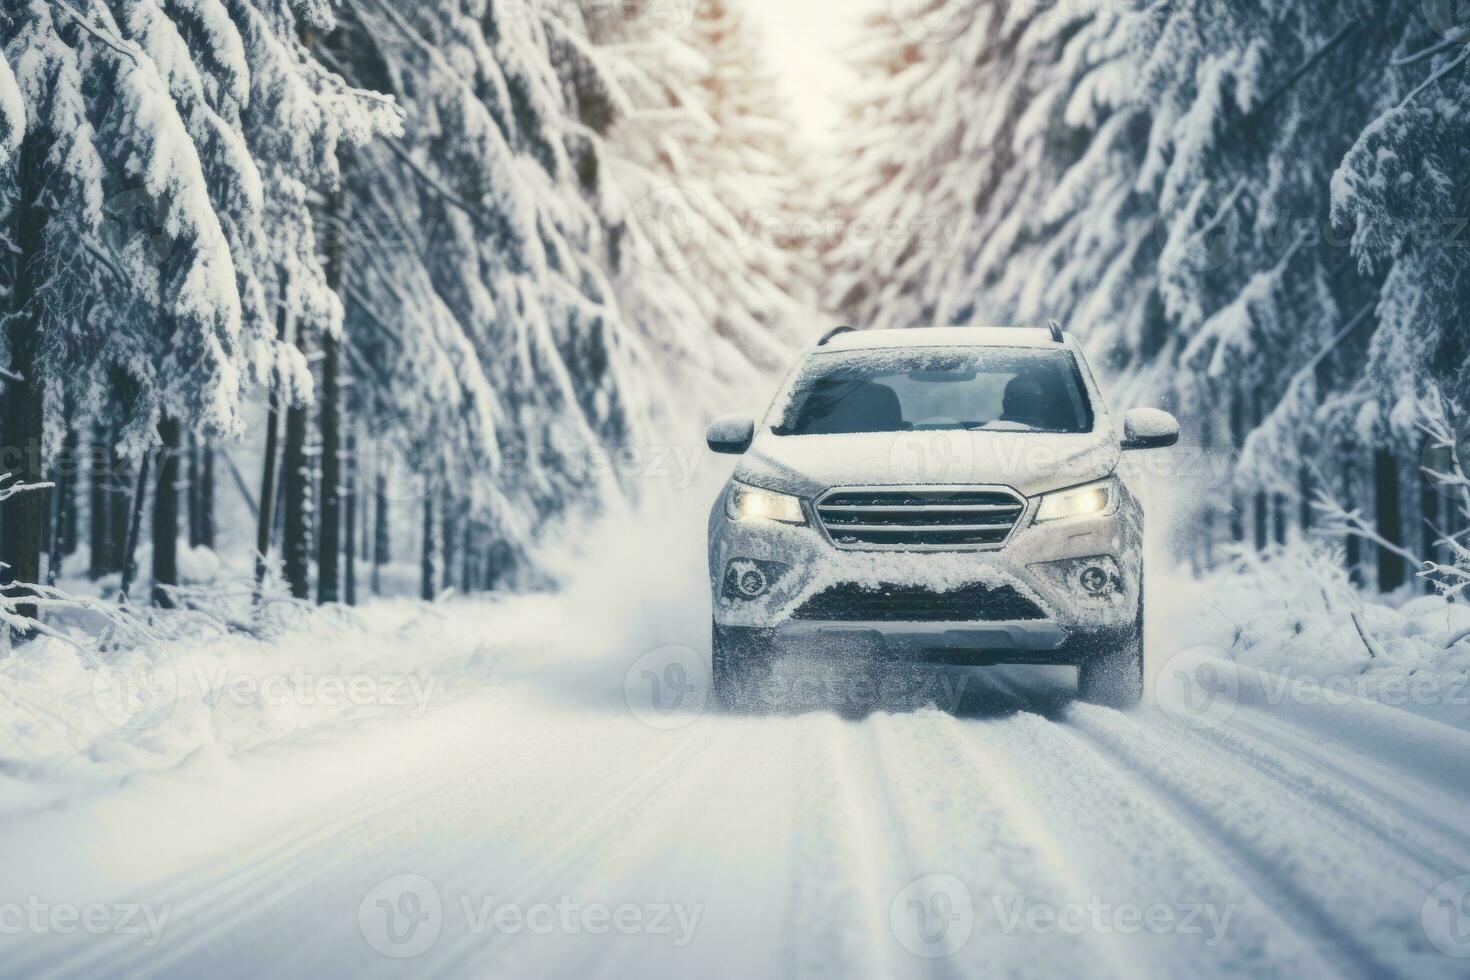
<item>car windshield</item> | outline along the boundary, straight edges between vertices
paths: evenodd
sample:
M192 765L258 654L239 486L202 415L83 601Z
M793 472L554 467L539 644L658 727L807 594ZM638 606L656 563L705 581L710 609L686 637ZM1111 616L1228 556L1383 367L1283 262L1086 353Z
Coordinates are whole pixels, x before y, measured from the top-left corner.
M1093 412L1074 356L1067 350L983 347L922 347L821 353L811 356L797 373L772 431L778 435L876 433L931 430L970 430L1081 433L1093 430Z

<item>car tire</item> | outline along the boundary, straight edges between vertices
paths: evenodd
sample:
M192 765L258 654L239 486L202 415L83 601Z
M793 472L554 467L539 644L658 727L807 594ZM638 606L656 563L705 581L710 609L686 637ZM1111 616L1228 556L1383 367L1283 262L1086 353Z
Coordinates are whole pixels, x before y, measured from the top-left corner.
M729 712L759 712L768 708L770 699L771 655L768 642L764 641L755 630L725 627L712 622L711 664L712 698L717 708Z
M1085 701L1121 710L1131 709L1141 702L1144 691L1144 621L1141 607L1136 621L1124 635L1108 642L1092 656L1082 663L1079 672L1079 694Z

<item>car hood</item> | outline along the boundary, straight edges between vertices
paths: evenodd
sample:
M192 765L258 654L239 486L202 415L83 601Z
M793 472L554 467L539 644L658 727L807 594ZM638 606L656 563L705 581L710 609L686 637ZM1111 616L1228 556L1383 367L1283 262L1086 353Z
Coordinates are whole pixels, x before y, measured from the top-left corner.
M1120 444L1111 429L1101 424L1098 432L1085 434L1057 434L1026 432L934 431L832 435L777 436L768 429L762 429L736 468L735 479L771 489L811 497L834 487L909 485L1006 485L1029 497L1105 477L1114 472L1120 457Z

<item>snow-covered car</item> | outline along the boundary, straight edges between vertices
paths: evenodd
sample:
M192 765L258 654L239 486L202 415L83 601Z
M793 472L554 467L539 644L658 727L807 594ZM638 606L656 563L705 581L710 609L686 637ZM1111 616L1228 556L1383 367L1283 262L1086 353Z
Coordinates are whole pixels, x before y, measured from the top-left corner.
M712 451L742 456L710 514L708 547L713 605L712 674L716 700L733 708L759 699L777 661L794 653L827 659L965 667L1010 663L1078 666L1082 697L1123 708L1139 701L1143 686L1143 508L1117 472L1122 451L1170 447L1180 438L1176 419L1154 408L1129 411L1119 433L1077 342L1054 324L1049 328L935 328L859 331L839 328L798 359L762 422L728 415L710 424L706 438Z

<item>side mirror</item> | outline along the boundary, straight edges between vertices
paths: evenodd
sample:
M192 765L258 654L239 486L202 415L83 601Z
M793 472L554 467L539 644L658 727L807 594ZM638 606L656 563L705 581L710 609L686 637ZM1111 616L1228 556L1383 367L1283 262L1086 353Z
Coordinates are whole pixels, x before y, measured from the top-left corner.
M754 422L750 417L736 416L723 416L713 421L707 429L706 438L709 448L716 453L734 455L743 454L751 445L754 434Z
M1126 451L1154 449L1171 447L1178 443L1180 436L1180 427L1174 416L1161 410L1149 408L1141 408L1128 411L1125 416L1122 449Z

